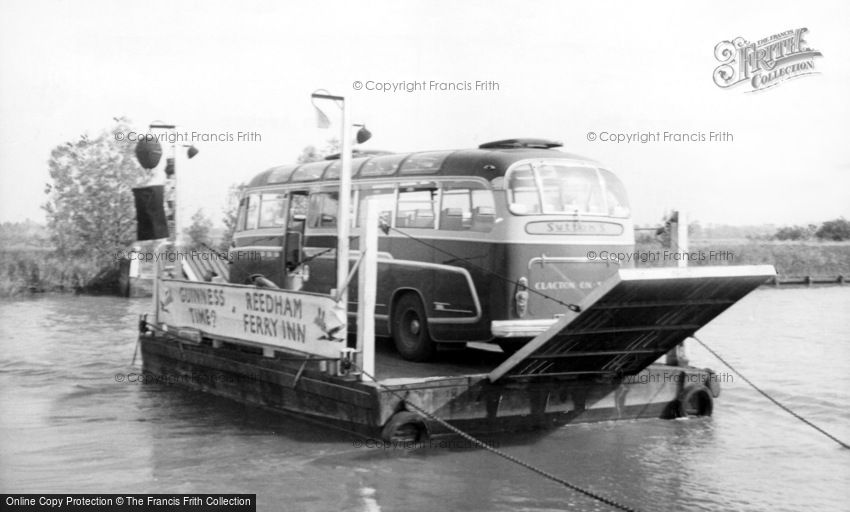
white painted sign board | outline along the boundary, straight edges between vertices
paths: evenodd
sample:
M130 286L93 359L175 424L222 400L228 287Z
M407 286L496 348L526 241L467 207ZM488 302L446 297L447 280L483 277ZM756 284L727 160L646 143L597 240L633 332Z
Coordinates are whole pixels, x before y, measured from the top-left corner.
M324 295L256 287L252 286L164 279L159 282L157 304L159 321L171 327L186 327L196 329L214 338L246 341L250 343L282 348L324 357L337 358L344 347L346 334L342 328L341 313L332 298Z

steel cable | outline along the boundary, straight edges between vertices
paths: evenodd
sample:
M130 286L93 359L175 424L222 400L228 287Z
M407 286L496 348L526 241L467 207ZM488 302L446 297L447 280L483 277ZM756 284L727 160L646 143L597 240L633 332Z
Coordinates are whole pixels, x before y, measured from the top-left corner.
M620 510L632 512L637 512L637 509L628 506L577 485L502 451L466 433L442 419L412 403L392 389L382 384L374 377L356 365L357 370L370 379L382 389L390 393L413 409L474 444L504 459L521 466L548 479L558 483L572 490Z
M734 373L755 390L783 410L799 420L832 440L841 446L846 449L850 449L850 445L839 439L822 428L813 423L792 410L771 396L760 388L741 373L715 351L695 335L691 336L702 346L722 363L725 365Z

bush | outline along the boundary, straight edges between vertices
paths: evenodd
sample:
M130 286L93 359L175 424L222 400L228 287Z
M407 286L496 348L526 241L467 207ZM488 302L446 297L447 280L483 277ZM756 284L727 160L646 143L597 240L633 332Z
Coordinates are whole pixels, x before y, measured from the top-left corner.
M850 275L850 244L823 244L815 242L784 243L751 241L738 243L730 242L715 243L711 241L702 241L691 244L690 251L715 251L719 252L726 251L729 255L729 259L693 261L688 266L719 265L744 265L767 264L773 265L780 276L826 276ZM675 261L656 259L651 261L636 261L636 267L654 267L675 266ZM636 244L636 252L657 253L666 250L658 242L649 244Z
M816 226L810 225L806 227L800 226L788 226L780 228L774 235L772 239L783 241L798 241L811 239L816 230Z
M821 240L839 241L850 240L850 221L845 220L842 216L842 218L824 222L814 235Z

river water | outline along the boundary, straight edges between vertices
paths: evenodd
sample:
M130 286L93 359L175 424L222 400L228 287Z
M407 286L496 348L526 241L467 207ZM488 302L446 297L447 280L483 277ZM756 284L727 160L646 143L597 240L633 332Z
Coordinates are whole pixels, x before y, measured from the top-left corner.
M438 447L409 450L368 447L349 436L172 385L116 382L115 375L131 372L138 314L148 311L150 301L95 297L51 296L0 303L0 490L4 493L257 493L260 510L314 511L517 510L608 510L604 506L482 450L459 447ZM711 418L680 420L644 420L567 426L543 435L522 435L493 440L505 451L572 482L642 510L846 510L850 501L850 453L774 406L737 379L726 383ZM698 336L776 398L847 442L850 434L850 286L812 289L759 289L701 331ZM694 344L687 347L693 364L726 371L709 353Z

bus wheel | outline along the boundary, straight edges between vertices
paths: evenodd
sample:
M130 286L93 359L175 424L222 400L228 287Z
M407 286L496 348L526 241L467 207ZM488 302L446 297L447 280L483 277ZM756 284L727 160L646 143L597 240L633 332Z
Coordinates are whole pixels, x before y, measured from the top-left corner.
M404 359L412 361L425 361L431 359L436 351L436 347L428 332L427 319L424 308L418 296L412 293L404 293L399 299L393 310L392 335L395 345L399 353Z

